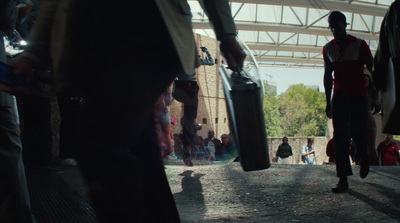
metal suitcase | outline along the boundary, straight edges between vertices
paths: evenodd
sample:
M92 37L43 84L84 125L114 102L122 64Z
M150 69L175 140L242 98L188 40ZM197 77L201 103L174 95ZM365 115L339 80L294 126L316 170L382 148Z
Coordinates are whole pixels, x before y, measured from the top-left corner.
M259 85L256 81L252 80L250 75L243 70L241 73L233 72L222 66L220 68L220 73L225 94L230 123L231 130L234 135L241 165L244 171L250 171L266 169L270 167L270 159L268 153L268 147L261 96L261 89Z

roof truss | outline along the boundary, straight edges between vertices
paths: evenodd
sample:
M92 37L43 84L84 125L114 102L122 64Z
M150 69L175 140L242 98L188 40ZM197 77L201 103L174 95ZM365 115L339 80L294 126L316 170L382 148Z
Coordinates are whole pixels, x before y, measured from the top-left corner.
M388 7L394 0L280 0L230 0L232 12L238 31L238 35L247 45L259 65L296 66L319 67L323 66L323 62L321 53L323 46L333 38L331 33L328 28L327 17L331 11L337 10L343 12L346 16L347 20L350 24L347 28L348 33L357 37L365 39L374 53L378 44L380 25ZM190 1L193 17L193 28L199 33L206 35L213 36L208 20L197 1Z

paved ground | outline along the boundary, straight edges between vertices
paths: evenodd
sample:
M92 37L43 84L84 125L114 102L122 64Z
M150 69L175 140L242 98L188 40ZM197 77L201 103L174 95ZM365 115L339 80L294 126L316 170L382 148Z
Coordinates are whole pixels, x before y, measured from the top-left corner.
M274 165L267 170L251 172L244 172L238 163L227 165L208 165L191 167L167 165L166 170L175 199L183 222L400 222L400 167L372 167L370 175L363 181L358 175L359 167L355 165L353 169L355 175L349 178L350 192L343 194L333 194L330 189L338 182L335 176L335 166Z
M270 169L253 172L244 172L241 168L239 162L230 164L196 165L192 167L181 165L166 165L166 171L179 211L183 223L208 222L357 222L400 222L400 167L372 167L369 176L363 180L358 176L359 166L352 167L355 175L349 178L349 185L351 189L347 194L333 194L330 189L338 182L335 176L335 166L328 165L322 166L284 165L273 164ZM86 190L80 179L77 168L68 167L56 173L84 197Z

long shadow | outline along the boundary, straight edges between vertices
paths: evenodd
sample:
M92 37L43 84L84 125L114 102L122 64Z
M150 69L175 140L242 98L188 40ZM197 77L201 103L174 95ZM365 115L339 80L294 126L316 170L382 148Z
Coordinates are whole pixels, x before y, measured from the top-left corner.
M391 200L390 202L394 204L395 205L400 206L400 202L399 197L400 197L400 193L396 192L396 190L392 188L389 188L383 185L369 182L365 183L378 189L379 189L380 193L385 196ZM399 214L400 216L400 213Z
M388 203L383 203L375 200L371 198L366 195L350 189L349 190L348 194L362 201L377 211L382 213L395 220L398 221L400 220L400 213L398 209L388 206ZM387 187L383 185L369 182L364 183L367 184L378 189L382 195L390 199L390 203L395 206L399 207L400 203L399 199L400 195L395 189ZM393 180L398 180L398 178L394 178L390 176L386 176L387 172L380 170L375 169L371 169L370 173L378 174L385 177L389 178ZM317 169L327 173L332 171L322 168ZM357 177L358 173L354 173L353 169L353 174Z
M398 172L400 172L400 169L397 167L379 167L374 169L373 170L372 168L370 172L389 178L393 180L400 180L398 177L399 176Z
M364 202L377 211L378 211L399 222L400 218L400 213L398 209L393 208L389 206L385 203L379 202L370 198L367 196L358 192L351 190L348 193L348 194ZM393 199L398 198L398 194L391 194L393 195L386 194L386 196L391 197L393 197ZM391 191L389 191L384 192L387 193ZM381 185L378 186L382 187Z
M184 203L184 206L189 207L195 207L195 210L191 209L190 212L196 214L196 218L200 217L204 219L204 215L207 210L203 194L203 188L201 183L200 178L206 174L199 173L195 173L191 170L187 170L182 173L178 175L183 176L181 184L182 191L173 195L180 201ZM179 213L182 215L187 215L191 213L184 212L189 210L184 210L183 209L184 213Z

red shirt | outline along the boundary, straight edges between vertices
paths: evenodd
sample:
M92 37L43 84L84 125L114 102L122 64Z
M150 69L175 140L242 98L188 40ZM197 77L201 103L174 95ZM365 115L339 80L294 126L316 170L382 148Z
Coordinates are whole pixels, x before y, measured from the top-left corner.
M335 149L334 142L333 138L329 140L327 144L326 150L326 154L329 158L329 163L334 162L335 162Z
M364 40L355 37L351 35L348 35L348 40L344 49L341 49L334 39L325 45L323 49L323 54L324 60L333 64L334 78L334 93L338 93L344 95L367 95L367 90L365 85L364 72L364 66L363 59L372 55L368 45Z
M377 150L381 157L382 166L396 166L396 161L400 162L399 149L396 143L390 141L389 145L385 145L385 140L378 145L378 149Z

